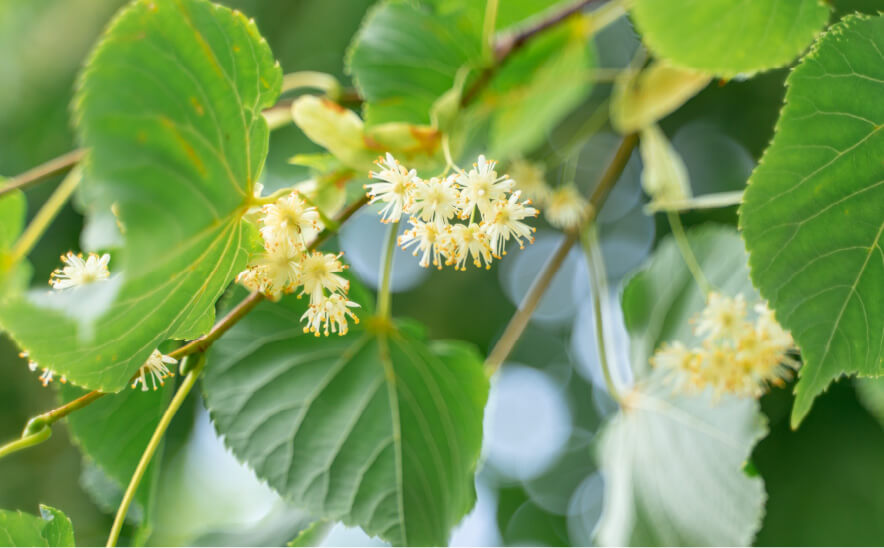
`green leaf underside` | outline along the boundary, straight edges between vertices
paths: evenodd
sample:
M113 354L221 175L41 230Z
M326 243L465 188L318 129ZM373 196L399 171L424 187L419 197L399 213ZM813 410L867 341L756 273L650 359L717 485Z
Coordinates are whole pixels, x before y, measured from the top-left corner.
M636 0L631 10L634 21L644 41L655 55L669 60L675 65L705 71L725 77L771 69L788 64L804 50L827 22L830 8L820 0L682 0L675 9L670 0Z
M7 546L75 546L73 529L70 521L64 513L49 506L40 505L40 517L19 511L15 512L0 509L0 545Z
M766 433L765 421L755 400L724 397L715 402L709 394L677 395L659 372L649 369L648 358L663 342L679 340L688 345L697 343L689 321L704 307L704 298L687 269L671 236L662 242L647 265L628 282L622 297L626 326L630 335L631 357L637 385L624 395L625 406L605 429L600 447L601 468L605 482L605 507L599 527L599 540L602 545L748 545L760 526L765 495L761 478L749 478L742 469L756 441ZM706 228L689 232L690 244L707 278L723 295L743 294L750 303L758 301L749 281L742 241L733 229Z
M601 442L601 468L605 483L605 507L599 527L599 540L601 545L667 546L748 546L761 524L765 496L762 478L747 476L742 470L754 445L766 432L765 421L755 400L726 397L713 404L708 397L675 396L659 374L655 374L630 394L629 407L618 413L605 430Z
M789 76L786 100L773 140L751 177L739 218L750 257L752 279L775 310L779 322L791 332L802 353L804 364L799 373L792 422L795 427L808 412L815 396L825 389L832 380L845 372L875 377L884 373L884 214L884 131L884 102L884 17L848 17L830 30Z
M49 296L44 290L0 305L0 321L35 361L81 386L108 391L119 390L159 343L168 338L193 338L207 331L214 319L214 302L236 273L242 269L254 244L254 228L241 219L266 155L269 131L260 111L273 104L281 84L281 71L253 23L238 13L202 0L135 1L115 18L86 67L75 104L82 146L91 149L81 190L91 210L103 210L113 205L124 228L125 247L111 261L112 278L107 281Z
M457 343L425 343L406 329L377 335L357 329L345 337L325 339L303 334L298 320L305 306L291 298L277 304L264 303L214 345L204 383L207 404L217 429L236 456L285 497L317 517L361 526L369 535L377 535L397 545L445 545L452 527L471 509L475 499L473 478L481 443L482 414L489 388L478 357L473 350Z
M174 382L168 382L158 390L141 391L139 384L138 389L126 389L119 393L106 396L68 416L67 423L70 433L81 450L117 487L120 496L128 484L170 398L173 391ZM153 491L158 458L154 457L134 498L141 511L141 516L150 516ZM70 401L84 394L84 390L68 385L62 385L60 389L61 400Z

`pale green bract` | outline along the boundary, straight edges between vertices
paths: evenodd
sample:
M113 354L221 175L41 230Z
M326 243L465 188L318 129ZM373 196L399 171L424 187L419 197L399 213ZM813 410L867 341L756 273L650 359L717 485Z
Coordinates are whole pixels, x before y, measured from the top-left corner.
M0 304L0 323L38 364L84 387L106 391L120 390L158 344L169 338L195 338L209 329L214 319L214 302L235 275L244 268L249 251L255 249L255 228L242 220L265 159L269 132L261 111L274 103L281 85L281 70L254 24L238 13L202 0L138 1L125 8L112 22L84 70L75 104L80 141L90 150L81 187L81 200L96 212L113 208L122 226L125 244L110 260L111 279L58 293L40 289Z
M381 327L376 331L353 329L346 337L319 338L303 333L298 321L306 304L291 297L276 303L264 302L213 346L204 378L205 400L217 429L236 456L283 496L316 517L360 526L370 535L376 535L396 545L446 545L452 527L468 512L475 502L474 475L482 439L482 416L489 386L479 356L469 346L456 342L428 343L410 326L398 328ZM373 322L364 308L358 310L365 323Z
M798 56L812 41L815 35L824 27L829 15L829 7L821 0L635 0L631 12L636 26L644 41L655 55L682 67L701 70L723 77L732 77L741 73L753 73L786 65Z
M761 524L765 496L761 478L749 478L742 469L756 442L766 434L766 422L755 399L742 399L726 396L716 400L708 393L695 395L675 393L662 372L650 369L648 359L663 342L681 341L690 346L695 340L690 321L704 306L704 297L687 269L672 237L662 242L647 265L629 280L622 297L626 327L630 336L631 362L636 380L633 387L622 389L622 407L604 430L599 448L600 465L605 485L605 503L597 534L601 545L749 545ZM749 281L745 257L739 237L732 229L706 228L688 232L694 254L711 284L726 296L742 293L749 303L758 301Z
M790 330L801 351L804 364L799 374L791 423L796 427L811 408L812 401L831 381L846 372L878 377L884 370L884 240L884 101L884 17L849 17L829 30L789 77L786 100L774 138L751 177L739 218L750 257L752 279L771 304L781 325Z
M75 546L73 527L69 518L61 511L45 505L40 505L40 517L19 511L15 512L0 509L0 545L7 546L61 546L70 547Z

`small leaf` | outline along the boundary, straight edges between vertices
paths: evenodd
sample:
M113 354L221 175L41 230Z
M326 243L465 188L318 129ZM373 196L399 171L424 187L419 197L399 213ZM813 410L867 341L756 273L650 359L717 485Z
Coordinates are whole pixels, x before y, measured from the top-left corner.
M90 150L80 191L90 211L106 211L113 207L121 224L125 246L110 259L111 279L58 293L36 291L0 304L0 322L34 361L81 386L104 391L118 391L158 345L168 338L195 338L212 326L215 300L244 265L253 246L254 226L242 220L267 153L268 129L261 110L273 104L281 86L281 70L254 25L241 14L203 0L164 2L136 0L117 15L94 51L82 74L75 104L80 142Z
M676 394L660 373L649 369L648 359L663 342L679 340L689 346L696 342L689 320L704 308L704 297L689 272L671 236L662 242L647 265L628 281L622 296L625 323L630 336L630 355L636 380L634 386L621 392L622 406L604 431L598 452L605 486L605 503L597 535L601 545L748 545L761 524L765 496L761 479L748 477L742 469L754 445L767 431L757 401L726 396L715 401L709 394L689 395ZM688 232L690 244L707 278L723 295L743 294L749 303L757 299L748 278L745 255L738 235L730 229L705 229Z
M634 21L645 42L655 55L681 67L705 71L723 77L732 77L740 73L751 73L784 66L797 57L810 43L827 21L829 13L828 5L819 0L682 0L675 9L670 0L635 0L631 10Z
M279 303L263 303L213 346L204 382L207 405L217 429L236 456L279 493L318 518L343 521L399 545L445 545L452 527L469 511L475 500L473 478L480 448L482 416L489 386L476 351L459 343L427 343L408 326L396 329L383 325L372 331L354 329L346 337L318 338L304 334L298 322L306 304L288 297Z
M58 510L41 504L40 509L41 517L21 512L0 510L0 545L7 546L61 546L70 547L75 546L72 524L65 514Z
M700 91L707 86L711 78L702 72L674 67L664 61L657 60L648 67L638 72L627 70L616 80L611 98L611 124L621 133L628 133L640 130L652 125L680 107Z
M739 219L749 253L752 279L775 311L779 322L791 332L803 356L792 416L792 425L796 427L811 408L813 399L837 377L845 373L876 377L884 373L884 168L884 110L881 99L884 89L884 17L848 17L830 29L789 76L785 104L772 142L750 178Z

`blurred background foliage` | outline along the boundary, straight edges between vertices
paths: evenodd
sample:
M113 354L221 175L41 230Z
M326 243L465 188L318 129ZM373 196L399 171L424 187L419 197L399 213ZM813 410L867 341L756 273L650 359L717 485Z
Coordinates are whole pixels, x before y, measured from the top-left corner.
M601 510L601 482L589 457L601 418L612 408L594 383L599 381L592 340L587 279L583 258L575 251L559 274L494 387L486 417L486 437L477 508L454 533L452 544L590 544L594 520ZM809 418L794 433L788 426L789 390L775 390L762 401L772 431L756 448L752 462L765 479L768 501L758 545L857 545L882 543L884 433L879 423L860 405L851 382L842 380L817 402ZM69 105L76 74L93 42L123 0L0 0L0 175L12 176L74 147ZM155 526L148 544L283 545L309 522L309 517L285 504L226 451L194 395L174 423L167 442ZM695 194L741 189L768 142L782 102L786 70L776 70L745 81L715 82L660 124L687 164ZM543 224L534 245L510 256L490 272L423 271L412 260L399 260L394 279L396 314L420 318L434 338L464 338L487 352L561 235ZM79 545L102 545L111 523L106 501L94 499L84 490L104 492L61 427L47 443L0 461L0 508L35 511L39 502L64 510L74 522ZM342 77L345 51L371 0L236 0L224 2L254 17L285 71L318 70ZM641 263L668 229L664 220L643 215L639 159L636 153L601 215L602 245L613 286ZM578 181L589 187L595 181L618 140L602 129L587 137L581 132L610 90L600 83L574 114L549 135L537 158L552 166L562 162L561 152L578 136ZM55 389L42 387L8 340L0 337L0 439L15 437L30 416L55 405ZM376 281L381 227L368 211L348 223L338 240L356 274L371 287ZM271 190L306 177L305 169L287 163L292 154L320 151L293 125L274 132L263 182ZM37 280L47 279L62 252L77 248L83 219L69 206L57 219L31 256ZM639 42L625 18L594 37L599 67L618 68L628 64ZM852 11L876 13L880 0L833 0L833 21ZM736 223L736 208L688 213L685 223ZM329 545L378 543L355 530L337 526L326 540ZM33 215L58 180L28 190L29 213ZM561 174L552 168L546 175L553 184Z

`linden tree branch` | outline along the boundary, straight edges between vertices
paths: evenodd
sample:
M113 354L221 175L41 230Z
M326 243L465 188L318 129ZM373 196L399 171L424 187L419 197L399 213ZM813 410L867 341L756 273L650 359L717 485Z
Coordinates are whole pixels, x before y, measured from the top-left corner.
M581 227L567 231L564 239L532 283L527 293L486 360L485 366L488 376L494 374L512 350L528 323L553 278L577 240ZM608 166L590 198L583 226L594 221L598 212L623 171L638 141L638 134L632 133L623 138L611 162Z
M85 155L85 149L76 149L46 162L8 180L6 184L0 190L0 197L14 190L23 190L50 177L63 173L70 169L80 161Z
M109 393L92 391L57 408L36 416L29 420L21 437L0 447L0 457L2 457L45 441L51 432L51 425L69 414L90 404ZM213 326L207 334L180 347L169 354L173 358L180 359L195 353L207 350L212 344L263 300L263 294L252 292L223 318ZM320 232L308 246L310 250L316 249L323 243L346 221L368 202L368 197L364 196L335 216L336 228L327 228ZM46 434L37 435L46 430Z

